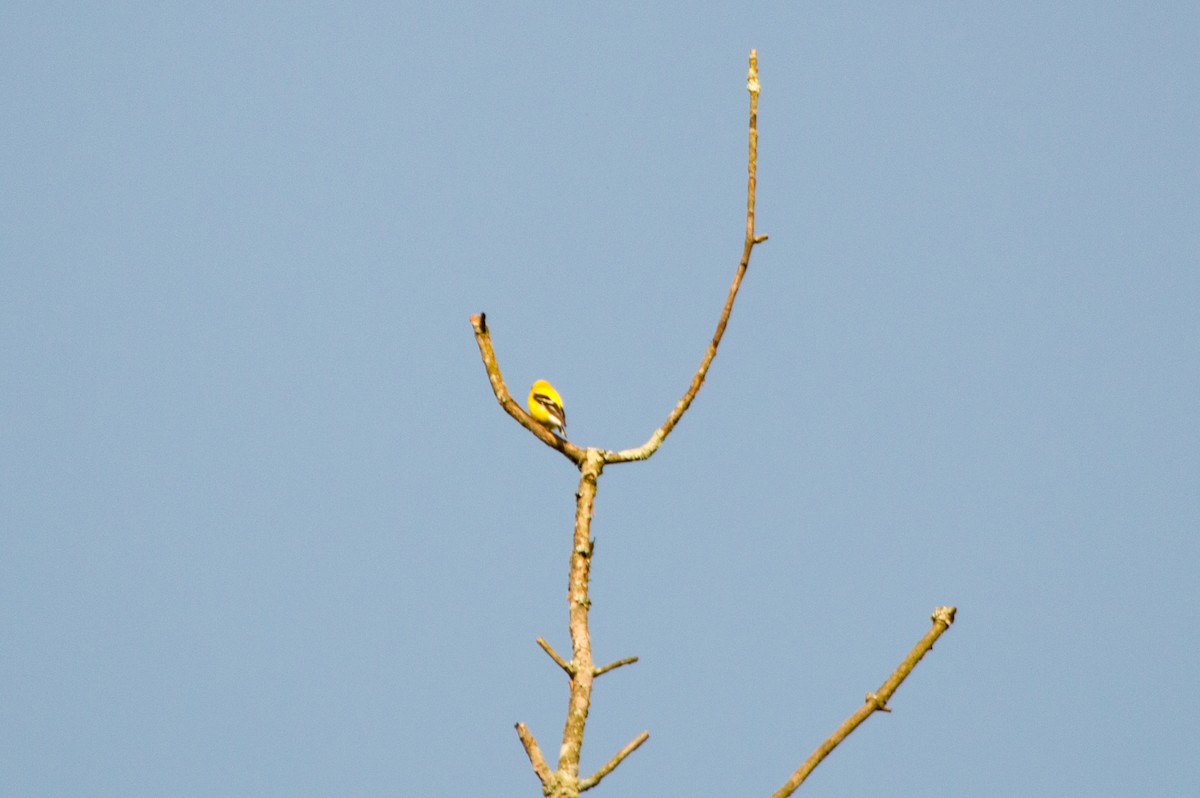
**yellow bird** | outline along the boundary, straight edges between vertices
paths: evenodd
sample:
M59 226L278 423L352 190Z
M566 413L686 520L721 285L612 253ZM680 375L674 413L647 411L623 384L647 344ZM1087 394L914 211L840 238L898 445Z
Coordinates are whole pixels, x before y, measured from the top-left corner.
M528 410L534 419L552 431L558 431L562 438L566 441L566 415L562 400L559 394L551 384L544 380L538 380L532 385L527 402Z

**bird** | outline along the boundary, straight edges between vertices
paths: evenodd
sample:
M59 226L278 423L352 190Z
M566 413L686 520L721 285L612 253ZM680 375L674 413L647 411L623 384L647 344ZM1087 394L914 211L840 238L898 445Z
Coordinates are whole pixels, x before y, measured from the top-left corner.
M566 440L566 415L562 400L559 394L548 381L539 379L531 387L527 402L529 412L534 419L552 431L557 430L562 438Z

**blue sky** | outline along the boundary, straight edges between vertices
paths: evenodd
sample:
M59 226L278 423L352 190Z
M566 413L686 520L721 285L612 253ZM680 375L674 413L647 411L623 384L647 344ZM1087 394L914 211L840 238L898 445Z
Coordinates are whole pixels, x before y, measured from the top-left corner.
M708 384L673 436L651 462L610 468L597 496L592 620L596 659L643 658L598 682L582 763L589 773L644 728L651 740L597 789L607 795L767 795L895 668L941 604L958 605L959 619L891 702L828 759L803 789L818 795L1190 795L1200 774L1194 670L1200 659L1200 421L1200 223L1200 12L1193 3L843 3L615 4L583 9L561 4L6 4L0 17L0 577L0 791L7 795L538 795L512 724L526 722L552 757L567 703L564 680L533 639L567 650L565 592L576 472L496 408L467 321L486 310L504 375L515 392L546 376L564 393L576 443L617 449L643 443L681 394L704 350L740 252L744 218L747 52L759 49L761 75L758 248Z

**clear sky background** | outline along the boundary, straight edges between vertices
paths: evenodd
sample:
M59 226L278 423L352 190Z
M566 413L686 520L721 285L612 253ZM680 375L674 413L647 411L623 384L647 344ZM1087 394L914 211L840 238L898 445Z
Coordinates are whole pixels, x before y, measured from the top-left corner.
M568 650L565 593L576 471L497 408L467 318L486 310L504 375L516 393L545 376L564 393L576 443L618 449L643 443L681 395L706 345L740 253L744 221L747 52L758 47L761 67L759 227L771 240L757 250L724 343L696 405L653 460L606 471L596 504L593 627L596 659L643 658L598 682L583 759L589 773L644 728L651 738L595 795L767 796L899 663L943 603L959 607L958 621L893 699L821 766L802 792L827 796L1192 796L1200 776L1200 541L1200 8L1194 3L540 3L43 3L0 7L0 794L15 796L540 795L512 725L524 720L553 758L566 709L566 681L533 640Z

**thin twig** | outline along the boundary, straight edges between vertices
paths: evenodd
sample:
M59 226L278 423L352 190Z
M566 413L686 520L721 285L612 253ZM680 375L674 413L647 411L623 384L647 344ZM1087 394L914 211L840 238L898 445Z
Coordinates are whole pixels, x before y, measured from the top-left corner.
M579 791L585 791L597 785L601 779L613 770L628 756L645 742L649 737L648 731L643 731L620 751L593 775L579 782Z
M549 657L565 671L569 675L574 674L574 666L563 659L542 637L538 637L536 641Z
M636 663L640 659L636 656L632 656L616 661L600 667L595 670L595 675L598 676L623 666Z
M655 452L675 427L692 403L703 384L724 333L754 246L767 240L766 235L755 235L756 182L758 137L757 126L757 112L760 89L756 49L750 52L747 88L750 94L746 231L743 253L715 331L708 348L687 390L663 423L642 446L617 452L604 452L607 463L618 463L645 460Z
M871 715L877 711L888 711L887 702L896 690L943 633L953 623L956 611L955 607L938 607L931 616L933 626L912 650L896 670L876 693L867 693L867 702L855 712L827 739L820 745L782 787L773 794L771 798L788 798L828 754Z

